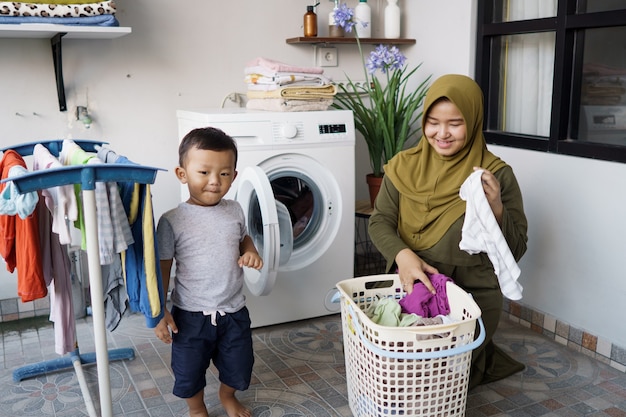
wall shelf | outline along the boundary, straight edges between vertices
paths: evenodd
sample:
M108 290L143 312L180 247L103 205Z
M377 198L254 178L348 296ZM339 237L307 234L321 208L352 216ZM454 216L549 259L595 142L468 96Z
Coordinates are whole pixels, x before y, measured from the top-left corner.
M131 33L131 27L88 26L51 24L43 23L24 23L22 24L0 24L0 38L37 39L50 39L51 43L57 90L60 111L66 111L67 109L62 68L62 58L61 39L114 39Z
M356 44L356 38L352 37L295 37L286 39L286 44ZM399 39L377 38L360 38L359 40L361 44L382 44L405 45L411 45L416 43L416 39L405 39L401 38Z

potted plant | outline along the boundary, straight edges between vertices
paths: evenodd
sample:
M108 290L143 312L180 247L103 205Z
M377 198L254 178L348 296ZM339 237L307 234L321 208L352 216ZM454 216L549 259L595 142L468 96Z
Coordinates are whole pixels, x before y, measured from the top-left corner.
M406 58L396 46L379 45L371 52L366 63L358 35L356 37L365 77L365 83L357 85L348 77L348 83L338 85L340 95L335 96L333 107L339 109L348 109L353 111L356 130L360 132L367 144L372 172L368 177L382 179L384 173L383 166L396 154L407 147L415 145L419 141L421 128L422 104L428 88L431 75L420 82L417 88L410 90L408 85L411 78L421 66L421 63L410 71L406 66ZM353 10L344 3L335 12L335 22L350 33L355 24ZM386 76L383 84L375 74L379 70ZM372 204L376 196L371 196Z

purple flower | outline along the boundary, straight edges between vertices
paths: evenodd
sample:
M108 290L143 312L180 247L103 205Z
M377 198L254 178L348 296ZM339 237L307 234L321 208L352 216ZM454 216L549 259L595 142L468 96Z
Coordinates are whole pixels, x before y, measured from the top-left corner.
M344 3L340 5L340 7L334 10L334 16L335 24L343 28L347 32L351 32L355 24L354 17L354 9L350 8Z
M385 45L379 45L375 50L371 52L368 60L366 66L370 74L374 74L376 70L380 70L385 74L391 70L399 70L406 64L406 58L396 46L389 47Z

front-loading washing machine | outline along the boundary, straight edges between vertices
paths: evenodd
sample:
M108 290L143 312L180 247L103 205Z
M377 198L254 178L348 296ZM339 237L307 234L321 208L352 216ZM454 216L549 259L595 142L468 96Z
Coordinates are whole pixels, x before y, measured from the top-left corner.
M245 214L249 232L265 262L260 272L245 267L246 285L244 290L253 328L332 314L340 311L335 283L353 276L354 242L355 163L355 135L352 111L336 110L301 112L283 112L253 111L237 108L233 109L178 110L179 140L194 128L211 126L221 129L236 140L238 149L237 176L226 198L237 199L241 204ZM188 198L186 186L181 188L183 202Z

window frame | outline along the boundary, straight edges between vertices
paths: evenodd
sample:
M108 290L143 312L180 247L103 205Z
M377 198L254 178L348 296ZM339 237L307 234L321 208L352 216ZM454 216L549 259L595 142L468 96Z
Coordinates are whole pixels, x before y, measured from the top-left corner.
M576 0L558 0L557 16L519 21L492 23L492 16L501 15L501 11L496 9L498 0L478 1L475 75L477 81L485 95L484 129L486 141L492 144L587 158L626 163L626 146L580 141L571 137L570 125L574 131L578 128L580 101L580 95L571 96L572 85L581 85L584 37L584 29L622 26L626 26L626 7L621 10L576 14ZM555 55L550 126L549 137L527 135L497 130L497 112L499 89L499 64L498 47L495 40L502 36L543 32L547 31L555 32Z

